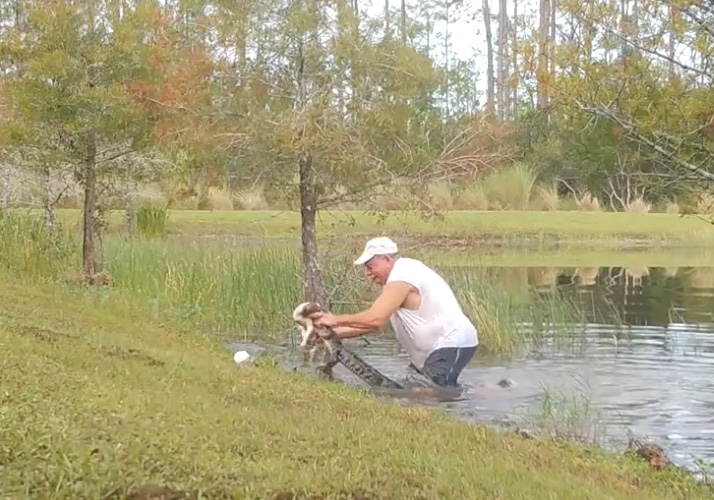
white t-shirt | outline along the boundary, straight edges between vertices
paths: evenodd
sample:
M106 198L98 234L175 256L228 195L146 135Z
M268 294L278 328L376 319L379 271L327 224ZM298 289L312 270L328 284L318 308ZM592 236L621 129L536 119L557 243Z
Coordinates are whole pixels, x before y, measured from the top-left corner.
M418 310L411 310L401 307L395 311L389 319L398 339L406 350L413 364L421 369L428 356L436 349L450 347L472 347L478 345L478 335L475 327L463 311L450 287L440 275L420 261L410 258L400 257L396 261L386 283L398 281L409 283L420 292L421 302Z

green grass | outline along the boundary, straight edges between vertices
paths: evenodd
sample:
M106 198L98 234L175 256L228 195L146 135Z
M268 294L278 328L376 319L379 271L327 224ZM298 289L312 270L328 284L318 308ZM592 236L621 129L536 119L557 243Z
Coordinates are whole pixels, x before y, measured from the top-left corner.
M166 227L168 220L168 214L166 209L162 207L158 207L147 204L143 204L137 208L135 215L136 228L141 235L148 237L157 237L166 235Z
M297 330L289 314L302 299L300 254L290 245L252 246L234 246L209 240L133 239L112 235L104 239L105 268L113 278L113 289L106 293L114 300L169 321L186 331L210 332L214 336L233 339L283 340ZM443 269L443 274L453 285L467 313L479 323L480 339L486 352L504 354L513 353L526 341L535 339L533 332L520 326L523 322L539 324L562 323L581 320L581 316L573 304L561 297L536 298L524 293L512 294L484 278L481 269ZM51 244L43 230L41 219L14 214L0 217L0 267L33 279L65 282L80 265L80 245L77 237L58 229L56 241ZM377 295L361 271L352 265L352 255L342 255L324 260L324 271L328 289L337 288L336 300L342 303L334 312L353 311L367 307Z
M458 211L446 212L444 221L425 220L412 212L389 212L386 218L357 211L324 211L319 215L318 232L320 237L345 236L360 237L360 244L365 236L385 234L406 238L421 238L419 244L443 245L471 247L476 243L496 242L506 245L528 242L540 245L561 244L589 246L619 247L639 245L676 246L711 246L714 241L714 226L694 216L683 217L675 214L614 212L478 211ZM259 211L177 211L169 211L168 230L174 233L287 238L299 242L300 217L297 212ZM57 211L60 220L76 224L80 211L67 209ZM110 223L114 228L122 223L121 212L113 212L110 216Z
M229 353L204 337L178 334L120 306L60 290L11 284L5 279L0 284L0 348L3 354L0 375L0 470L4 498L23 499L126 498L140 486L168 487L201 498L385 498L461 499L470 498L547 499L711 498L712 489L696 484L691 477L672 471L655 472L645 463L625 455L607 455L595 449L547 440L524 440L422 409L410 409L365 397L355 390L281 371L268 364L236 367Z

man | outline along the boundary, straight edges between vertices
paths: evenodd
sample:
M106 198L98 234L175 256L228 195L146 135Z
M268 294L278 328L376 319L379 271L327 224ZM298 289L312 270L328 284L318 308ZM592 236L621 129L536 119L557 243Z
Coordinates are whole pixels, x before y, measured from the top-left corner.
M399 342L405 349L411 361L410 367L442 387L459 387L457 379L464 368L473 357L478 345L477 329L463 312L452 290L440 275L420 261L400 256L396 243L386 237L379 237L368 241L362 254L353 264L365 266L366 273L374 282L383 287L381 293L369 309L355 314L337 315L318 313L312 316L317 326L331 326L341 339L349 339L379 330L389 320Z

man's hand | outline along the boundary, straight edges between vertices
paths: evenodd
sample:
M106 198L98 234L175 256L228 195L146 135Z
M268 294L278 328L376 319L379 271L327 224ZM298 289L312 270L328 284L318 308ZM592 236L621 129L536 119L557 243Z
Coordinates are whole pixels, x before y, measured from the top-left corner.
M313 320L315 327L334 327L338 324L335 320L335 316L331 314L320 311L308 315L309 318Z
M310 316L312 320L313 319L315 326L329 327L333 327L338 326L334 315L323 313L325 312L320 312Z

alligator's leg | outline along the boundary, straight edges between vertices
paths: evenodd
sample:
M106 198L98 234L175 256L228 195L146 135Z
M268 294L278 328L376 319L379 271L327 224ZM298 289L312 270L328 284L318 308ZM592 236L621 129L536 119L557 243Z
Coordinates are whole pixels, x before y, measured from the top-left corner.
M324 363L320 365L315 369L320 378L325 378L329 380L334 380L334 376L332 371L334 367L338 362L337 352L331 340L323 339L325 349L324 358Z
M331 367L328 365L320 365L316 367L316 372L319 378L330 380L334 380L334 375L333 375Z

